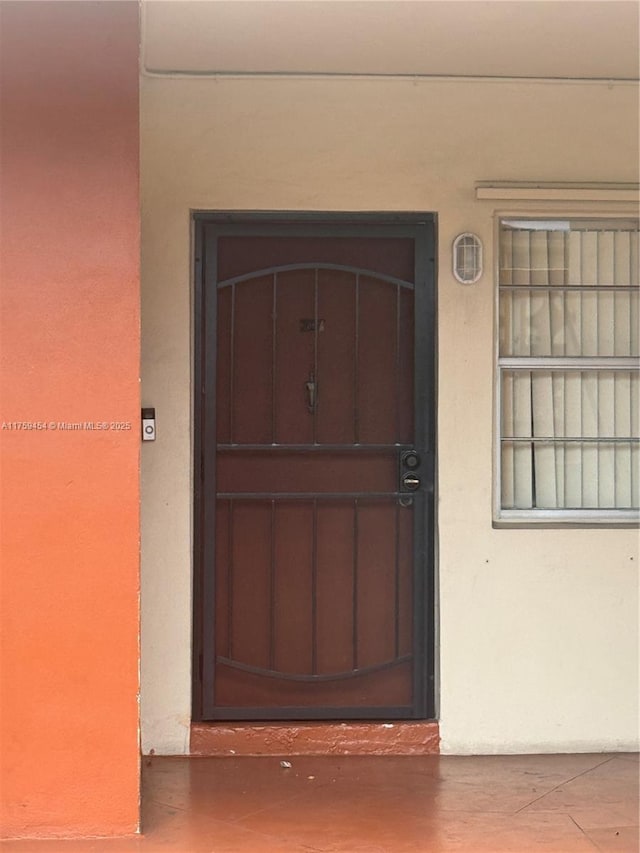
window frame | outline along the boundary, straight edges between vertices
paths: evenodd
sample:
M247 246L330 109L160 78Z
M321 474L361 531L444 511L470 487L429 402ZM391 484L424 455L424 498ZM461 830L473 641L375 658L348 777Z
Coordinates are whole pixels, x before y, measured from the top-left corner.
M502 373L516 365L526 370L525 363L532 369L550 369L554 357L545 358L543 363L540 356L500 356L500 289L501 225L504 220L551 222L565 220L590 222L596 220L622 221L636 220L640 228L640 218L637 205L631 209L626 205L620 210L585 209L578 211L561 209L553 210L547 205L543 208L494 211L493 303L494 332L493 373L493 452L492 523L495 528L541 527L556 528L568 527L573 528L640 528L640 509L553 509L504 509L502 503ZM609 365L603 360L610 357L577 356L573 357L558 357L557 361L572 362L571 369L581 370L577 363L582 363L582 369L606 369ZM610 363L610 369L628 369L640 371L640 357L616 357L616 364Z

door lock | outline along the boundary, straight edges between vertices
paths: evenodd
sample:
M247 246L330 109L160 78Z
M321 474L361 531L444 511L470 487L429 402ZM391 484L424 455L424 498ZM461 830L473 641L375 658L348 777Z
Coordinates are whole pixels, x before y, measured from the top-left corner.
M415 474L411 472L403 474L401 481L403 490L416 491L420 487L421 483L420 478Z
M422 461L419 454L414 450L405 450L400 453L399 464L399 490L402 492L416 492L421 486L421 479L417 473Z

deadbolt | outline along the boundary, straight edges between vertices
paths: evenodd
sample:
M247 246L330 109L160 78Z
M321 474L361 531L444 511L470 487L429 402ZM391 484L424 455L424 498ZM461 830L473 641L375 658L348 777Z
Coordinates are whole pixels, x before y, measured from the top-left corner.
M404 489L411 491L417 490L420 486L420 480L418 476L413 473L405 473L402 478L402 485Z

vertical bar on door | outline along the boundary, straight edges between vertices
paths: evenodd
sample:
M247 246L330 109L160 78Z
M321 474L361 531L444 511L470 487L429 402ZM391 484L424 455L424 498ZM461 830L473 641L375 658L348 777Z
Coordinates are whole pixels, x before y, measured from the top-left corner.
M400 506L397 499L395 502L395 594L395 614L394 618L395 638L395 657L399 658L400 636L400 620L399 616L400 606Z
M425 452L424 473L426 489L420 489L414 496L412 507L413 515L413 557L414 561L413 582L413 680L414 690L413 715L418 718L435 714L433 682L435 652L432 625L425 622L434 615L434 576L431 570L434 551L434 511L433 500L436 432L435 407L434 333L436 328L435 315L435 271L436 255L435 234L432 226L420 225L415 239L414 338L414 389L415 409L414 438L417 448Z
M354 670L358 668L358 500L356 497L353 502L354 515L353 522L353 554L352 577L353 600L352 619L352 667Z
M275 667L275 585L276 563L276 519L275 500L271 499L271 505L270 534L271 538L270 559L270 583L269 622L270 626L269 631L269 668L274 671Z
M401 310L400 295L400 285L396 285L396 350L395 361L395 398L396 420L396 435L395 439L396 443L400 443L401 439L400 397L401 378L400 367L400 338L401 334L400 321Z
M214 683L214 665L216 650L215 621L213 617L216 605L215 578L209 568L215 564L216 554L215 542L209 532L215 530L216 520L216 455L212 448L205 446L205 437L215 433L216 416L217 367L218 291L218 239L215 229L202 226L202 277L197 284L200 292L203 315L203 324L195 329L198 336L202 335L196 365L197 384L196 389L200 404L200 426L195 458L200 467L198 535L202 537L198 557L200 561L200 576L202 599L199 603L199 617L202 627L201 641L198 657L202 656L202 678L200 695L196 699L194 710L198 716L211 714L215 700Z
M228 540L227 588L228 589L227 618L228 630L229 634L228 639L228 654L229 658L233 659L233 645L234 629L233 618L234 612L233 591L233 568L234 562L233 558L234 532L233 518L234 512L234 502L231 498L228 502L228 528L227 532Z
M319 322L318 317L318 268L315 268L314 273L314 356L313 381L315 384L312 411L312 441L314 445L317 444L317 419L319 383L318 378L318 326ZM315 518L315 506L314 508L314 520Z
M271 372L272 392L272 417L271 432L272 444L277 444L276 434L277 426L276 419L277 389L277 273L273 273L273 289L272 304L272 368Z
M230 356L229 361L230 365L229 374L229 440L230 444L234 444L234 383L235 361L235 308L236 284L231 284L231 313L230 322L231 326L230 333Z
M396 499L395 506L395 569L394 582L395 586L394 593L395 597L394 608L394 643L396 659L400 654L400 505ZM396 284L396 291L396 444L402 440L402 433L400 413L400 390L402 379L400 368L400 285Z
M313 516L312 521L312 567L311 600L311 618L312 624L311 628L312 640L311 659L312 657L312 674L317 675L317 555L318 551L317 542L317 501L314 497L312 507Z
M355 343L354 350L354 443L359 445L359 348L359 284L360 276L356 273L355 284L355 309L354 332Z

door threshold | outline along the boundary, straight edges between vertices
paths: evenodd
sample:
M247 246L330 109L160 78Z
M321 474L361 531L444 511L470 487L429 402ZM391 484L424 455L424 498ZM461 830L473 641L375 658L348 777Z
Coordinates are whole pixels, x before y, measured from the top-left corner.
M195 722L191 724L190 743L190 755L208 757L306 755L439 755L440 747L439 723L431 721L357 722L235 722Z

